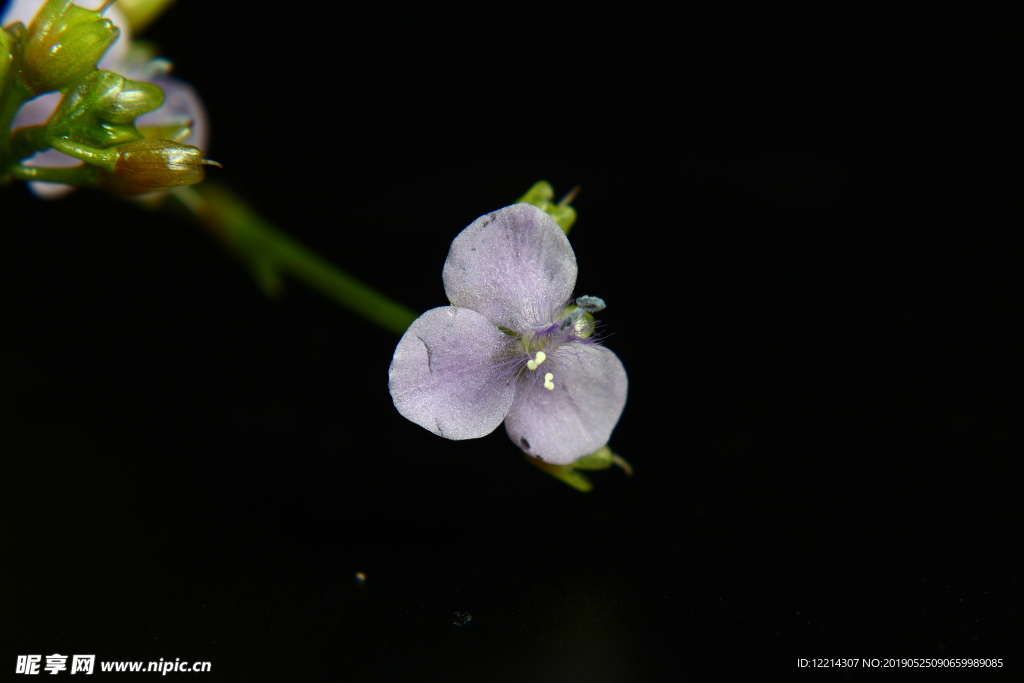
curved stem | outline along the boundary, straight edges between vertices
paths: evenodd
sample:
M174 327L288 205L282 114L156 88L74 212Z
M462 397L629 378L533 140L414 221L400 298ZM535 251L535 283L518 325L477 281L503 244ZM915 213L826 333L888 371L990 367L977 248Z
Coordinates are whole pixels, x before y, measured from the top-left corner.
M199 186L176 188L173 193L201 222L245 261L269 295L277 295L282 287L281 275L288 274L383 328L402 335L417 316L414 312L389 298L320 257L261 217L223 186L207 182Z
M17 180L28 181L37 181L59 183L80 187L88 187L94 183L98 169L88 164L83 164L73 167L39 167L16 165L11 169L11 176Z

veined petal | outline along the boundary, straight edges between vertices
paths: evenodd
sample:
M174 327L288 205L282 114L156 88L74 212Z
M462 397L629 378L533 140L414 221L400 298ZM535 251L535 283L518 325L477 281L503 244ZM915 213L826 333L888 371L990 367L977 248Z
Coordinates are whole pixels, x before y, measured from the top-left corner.
M599 345L571 342L562 346L537 372L549 371L554 389L546 389L541 381L521 383L504 425L512 441L526 452L549 463L565 465L596 451L607 443L625 405L628 382L623 365L613 352Z
M398 344L389 372L389 389L396 407L402 415L439 436L455 440L478 438L493 432L506 416L513 401L515 390L507 368L501 365L514 351L515 340L500 331L481 314L469 309L449 306L428 310L412 324Z
M577 273L576 259L567 237L550 216L535 206L523 203L510 206L480 217L460 233L453 241L443 272L446 294L453 305L472 309L484 315L494 324L520 331L527 327L549 323L556 318L572 293Z

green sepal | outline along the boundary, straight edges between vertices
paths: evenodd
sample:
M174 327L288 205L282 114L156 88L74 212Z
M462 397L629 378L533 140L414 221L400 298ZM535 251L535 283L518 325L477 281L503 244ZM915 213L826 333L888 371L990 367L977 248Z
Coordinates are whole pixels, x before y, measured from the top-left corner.
M532 186L517 202L532 204L540 208L550 215L567 235L576 219L577 215L575 210L570 204L578 190L577 187L558 203L554 203L554 189L548 181L539 181Z
M536 458L524 454L527 460L534 466L577 490L585 493L589 492L593 489L593 485L589 478L580 471L576 470L573 465L556 465L544 462Z
M622 468L628 476L632 476L633 471L631 465L605 445L599 450L568 465L556 465L544 462L538 459L525 454L528 461L538 468L581 492L590 492L593 488L593 484L583 471L594 471L606 469L616 465Z
M614 464L615 455L607 445L594 453L578 460L572 464L574 468L591 471L601 470L609 468Z

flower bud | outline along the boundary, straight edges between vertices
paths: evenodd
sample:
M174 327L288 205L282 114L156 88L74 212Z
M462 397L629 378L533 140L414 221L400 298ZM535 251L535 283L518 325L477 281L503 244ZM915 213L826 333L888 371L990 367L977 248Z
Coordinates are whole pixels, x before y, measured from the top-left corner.
M199 183L204 177L203 165L221 165L216 162L204 159L200 150L196 147L162 139L144 139L124 144L117 148L117 156L113 168L113 173L133 185L150 190Z
M113 72L100 70L93 73L66 93L47 125L52 135L67 137L98 148L106 148L140 139L140 135L133 125L136 118L158 108L164 101L163 91L156 85L127 79Z
M39 11L27 29L23 50L24 59L23 74L26 83L36 94L63 89L88 76L119 34L119 30L110 20L103 17L102 13L110 3L106 3L98 10L88 10L72 4L71 0L49 0Z
M131 80L109 71L98 71L88 94L92 108L98 118L106 122L116 124L129 124L134 122L136 118L160 107L164 100L164 94L161 88L151 83Z

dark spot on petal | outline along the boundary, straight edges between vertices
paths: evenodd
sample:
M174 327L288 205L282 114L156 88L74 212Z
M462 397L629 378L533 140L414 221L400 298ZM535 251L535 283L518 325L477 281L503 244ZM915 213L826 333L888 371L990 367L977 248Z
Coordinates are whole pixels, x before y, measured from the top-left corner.
M522 446L524 450L529 451L530 449L530 445L528 441L525 437L521 437L520 440L521 446Z

